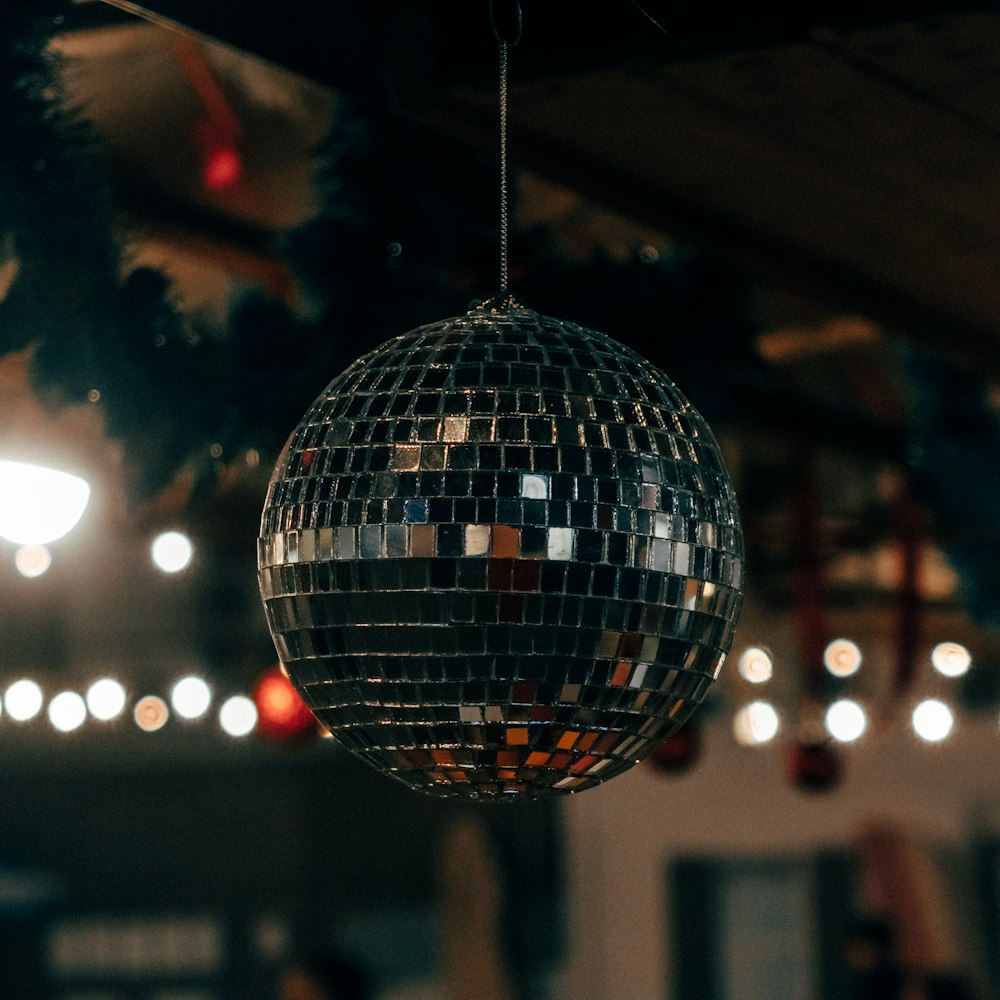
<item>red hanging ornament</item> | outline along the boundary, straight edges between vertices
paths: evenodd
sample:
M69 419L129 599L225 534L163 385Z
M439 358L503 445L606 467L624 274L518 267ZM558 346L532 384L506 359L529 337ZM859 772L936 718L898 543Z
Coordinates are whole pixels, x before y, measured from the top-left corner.
M700 726L689 721L683 728L669 736L655 747L648 757L651 766L661 773L667 775L678 775L688 772L700 758L702 749L702 735Z
M196 127L195 137L202 161L202 183L210 192L232 187L242 179L243 165L239 152L239 141L242 131L236 115L220 85L202 47L195 38L180 35L174 42L175 55L191 87L202 105L204 117Z
M791 783L802 791L818 793L831 791L839 785L843 771L842 758L827 742L801 742L793 744L787 748L785 758L786 775Z
M257 730L261 737L272 742L287 743L304 743L319 735L320 729L314 716L289 680L279 664L263 673L254 687L252 698L258 713Z

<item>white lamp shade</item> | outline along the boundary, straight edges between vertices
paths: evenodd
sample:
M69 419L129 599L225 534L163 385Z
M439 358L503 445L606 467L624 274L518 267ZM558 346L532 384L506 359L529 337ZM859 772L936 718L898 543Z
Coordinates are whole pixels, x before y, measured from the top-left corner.
M45 545L65 535L78 523L86 508L90 495L90 487L83 479L65 472L12 461L0 461L0 536L19 545Z

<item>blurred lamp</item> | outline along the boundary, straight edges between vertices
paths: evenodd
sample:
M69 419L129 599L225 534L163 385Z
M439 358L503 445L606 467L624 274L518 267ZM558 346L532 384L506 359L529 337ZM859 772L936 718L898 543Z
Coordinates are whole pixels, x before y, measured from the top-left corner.
M48 717L53 727L61 732L67 733L79 728L86 721L87 709L84 700L80 695L72 691L64 691L53 697L48 707Z
M243 737L252 732L256 725L258 716L257 709L253 701L244 695L237 695L229 698L222 705L219 714L219 723L225 733L233 737Z
M45 545L21 545L16 552L14 560L15 567L20 574L27 578L35 578L44 574L49 568L52 561L50 551Z
M825 714L825 724L827 732L838 742L849 743L858 740L865 732L867 728L867 716L864 709L858 702L851 699L839 699L830 705Z
M161 534L155 538L150 547L150 553L154 565L164 573L176 573L185 569L190 563L193 556L193 546L189 538L182 533L175 531L169 531Z
M845 678L851 676L858 671L862 662L862 654L860 648L852 641L840 638L833 641L827 646L824 652L824 664L829 673L838 678Z
M85 510L90 496L90 487L83 479L64 472L23 463L0 460L0 536L20 545L45 545L62 537L75 527Z
M954 678L961 676L968 672L971 665L971 656L967 648L960 644L953 642L943 642L936 645L932 651L931 656L932 664L935 670L944 676Z
M737 712L733 724L733 731L737 742L744 746L755 746L770 742L777 734L780 724L778 713L771 703L764 701L755 701L746 705Z
M119 682L110 678L101 678L93 683L88 689L86 695L86 704L91 714L99 721L109 721L120 716L124 709L126 700L125 690Z
M954 716L952 710L943 702L937 699L926 699L914 708L912 716L912 725L917 735L926 742L941 742L951 734L954 724Z
M738 662L738 671L743 679L753 684L760 684L765 683L772 679L773 673L773 661L767 650L759 647L748 647L741 655Z
M44 700L42 691L38 684L29 679L21 679L10 685L5 693L4 700L7 710L7 714L16 721L23 722L33 719L40 711Z
M211 690L205 680L200 677L191 675L183 678L176 683L171 692L171 702L178 715L185 719L192 720L201 717L208 709L211 703Z
M266 740L282 743L298 743L312 740L318 735L319 727L313 714L289 679L280 664L266 671L259 677L252 693L252 698L258 714L257 729L260 736Z
M169 710L165 702L159 697L150 695L142 698L137 702L133 711L133 717L137 726L145 732L155 732L162 728L167 722L169 718Z

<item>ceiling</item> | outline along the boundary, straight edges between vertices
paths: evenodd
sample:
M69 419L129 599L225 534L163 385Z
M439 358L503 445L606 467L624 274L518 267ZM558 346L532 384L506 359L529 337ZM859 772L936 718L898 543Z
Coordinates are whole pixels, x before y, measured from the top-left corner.
M993 195L1000 140L1000 16L991 4L819 4L797 13L750 10L735 4L645 4L662 31L626 0L598 4L524 3L524 38L511 54L511 127L514 159L522 165L648 224L719 247L757 269L807 290L822 305L861 312L905 335L947 348L995 370L1000 311L995 276L1000 239L1000 210ZM188 27L423 123L492 148L496 133L495 52L485 3L403 2L379 5L301 0L283 5L279 19L264 5L237 13L230 5L163 0L142 4L114 4ZM509 13L512 3L497 3L498 16Z
M705 343L655 313L613 332L667 366L710 417L732 467L745 512L752 586L745 637L780 626L795 645L795 620L806 618L802 580L821 584L828 630L852 622L871 635L891 636L915 627L914 596L925 609L922 632L961 635L993 657L1000 602L990 574L1000 541L997 405L1000 401L1000 196L1000 13L987 4L818 4L790 14L726 4L702 5L610 0L595 4L524 0L524 36L510 55L510 149L518 180L512 263L529 302L546 307L546 279L522 269L538 231L583 278L565 283L565 297L600 273L619 275L635 264L705 259L699 303L740 291L738 329ZM185 0L79 0L61 16L57 38L68 96L95 129L130 265L163 271L181 313L224 321L233 298L253 286L305 316L312 304L288 256L287 235L316 217L325 196L316 181L322 144L345 101L413 129L406 155L438 145L465 149L490 169L496 158L496 53L485 2L430 0L373 5L349 0L288 0L279 7ZM252 538L275 442L261 441L259 448L224 454L219 490L197 493L190 468L138 505L119 486L114 517L126 536L181 516L211 537L232 594L204 648L219 647L253 600ZM206 184L205 121L239 147L242 174L237 183ZM84 406L77 432L114 477L127 477L131 446L109 440ZM15 391L5 398L4 420L40 426L21 354L1 363ZM262 621L237 643L236 659L247 664L267 645ZM449 276L461 295L485 294L481 268ZM333 371L315 373L298 412ZM904 569L915 544L919 546L919 578ZM611 261L620 271L593 271L594 259ZM606 329L602 315L570 317ZM247 586L232 584L234 564Z

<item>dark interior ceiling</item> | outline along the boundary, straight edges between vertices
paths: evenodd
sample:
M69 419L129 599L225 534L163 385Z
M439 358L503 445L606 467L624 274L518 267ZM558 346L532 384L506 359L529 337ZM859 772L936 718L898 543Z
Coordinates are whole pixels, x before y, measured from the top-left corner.
M1000 17L993 4L815 4L799 10L754 9L734 4L645 4L661 31L627 0L588 3L524 3L525 35L512 56L511 129L515 162L673 234L692 235L839 308L846 307L996 372L1000 295L995 279L1000 242L1000 210L993 195L1000 144ZM377 5L299 0L274 8L160 0L117 6L179 23L438 129L488 146L495 142L495 47L484 2L401 2ZM509 16L513 3L496 3L498 16Z
M647 259L689 246L733 265L753 289L739 334L702 345L693 380L732 464L746 515L753 603L800 612L803 573L820 561L831 603L859 616L881 609L864 627L885 633L907 628L915 591L952 631L1000 624L1000 593L992 570L1000 552L1000 429L995 381L1000 373L1000 198L1000 13L990 4L818 4L790 12L722 4L603 1L523 0L524 36L511 53L510 131L520 219L546 227L567 256ZM95 124L135 262L165 269L185 309L211 309L249 283L285 299L295 291L281 239L315 212L314 158L342 96L415 130L419 145L456 144L495 164L497 138L496 49L485 0L370 4L352 0L290 0L278 6L186 0L77 0L58 23L68 95ZM247 662L268 646L261 615L249 638L237 636L253 600L252 539L274 442L262 447L260 468L226 469L224 500L188 510L188 522L213 537L231 599L208 642ZM206 191L191 139L205 111L191 82L207 67L236 113L248 184ZM671 316L655 317L630 335L603 327L604 316L571 316L641 348L687 388L688 372L670 367ZM900 474L914 472L926 552L919 583L904 579L908 546L917 530ZM176 482L139 511L140 527L179 509ZM729 349L752 359L734 380ZM337 369L311 374L312 395ZM534 305L537 285L527 273L524 296ZM509 17L513 5L495 0L498 16ZM713 298L711 270L700 302ZM346 344L344 363L365 345Z

